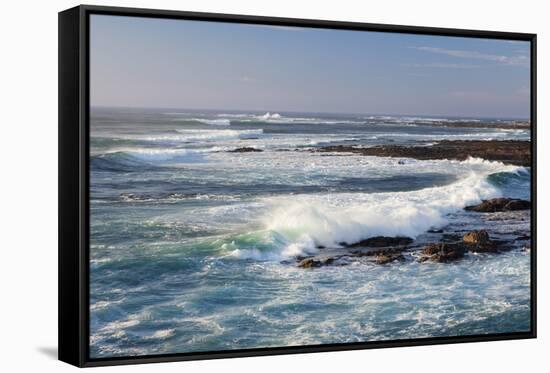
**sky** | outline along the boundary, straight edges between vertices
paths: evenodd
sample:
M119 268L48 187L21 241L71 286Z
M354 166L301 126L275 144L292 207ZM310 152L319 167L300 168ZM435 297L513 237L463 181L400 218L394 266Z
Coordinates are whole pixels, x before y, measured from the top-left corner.
M405 34L240 24L103 15L92 15L90 29L90 106L267 111L463 116L473 117L529 118L530 96L530 42Z

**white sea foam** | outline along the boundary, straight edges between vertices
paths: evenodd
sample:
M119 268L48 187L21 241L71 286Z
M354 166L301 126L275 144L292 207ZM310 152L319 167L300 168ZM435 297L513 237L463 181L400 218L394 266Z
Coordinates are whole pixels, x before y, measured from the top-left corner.
M361 119L338 119L298 116L284 116L278 113L267 112L259 115L258 114L242 113L238 114L226 113L222 113L217 115L218 118L223 118L223 120L232 120L236 122L260 122L286 124L363 124L365 121ZM220 120L222 119L213 119L213 121Z
M197 160L200 156L199 152L188 149L155 149L135 148L137 149L128 150L124 152L132 157L133 157L146 162L183 162L193 160Z
M207 130L185 129L177 129L176 131L181 135L172 137L178 139L178 140L191 142L198 141L217 141L253 138L263 135L263 129L237 130Z
M166 339L172 337L175 333L175 329L167 329L163 330L159 330L155 331L152 335L146 336L145 339Z
M198 118L181 118L179 119L173 119L176 121L194 121L210 125L221 126L228 126L232 123L229 119L221 118L223 119L218 119Z
M263 115L259 116L258 119L266 120L275 119L280 119L281 117L281 115L277 113L270 114L272 113L268 112Z
M257 129L239 130L225 129L176 129L172 132L156 135L148 135L128 134L110 137L114 138L128 140L143 141L147 142L172 144L185 143L196 143L203 142L208 143L213 142L233 140L255 138L263 136L263 129Z
M342 242L353 243L366 238L380 235L387 236L406 236L415 237L433 227L439 227L447 223L446 215L460 209L469 204L478 203L480 200L499 196L500 191L485 180L486 175L472 172L469 176L456 183L441 187L427 188L419 191L392 193L310 195L300 195L289 197L272 197L267 202L270 207L268 212L263 218L266 228L279 233L292 243L281 251L292 256L296 252L294 245L302 246L307 241L306 250L317 245L334 246Z

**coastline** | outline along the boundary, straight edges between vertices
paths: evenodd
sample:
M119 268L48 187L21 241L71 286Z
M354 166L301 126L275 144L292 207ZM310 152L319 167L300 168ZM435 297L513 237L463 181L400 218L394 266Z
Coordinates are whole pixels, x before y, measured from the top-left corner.
M372 156L400 158L412 158L420 160L428 160L451 159L463 161L470 157L480 158L491 161L498 161L508 164L523 166L530 166L531 162L531 145L530 141L512 140L443 140L433 144L416 146L398 145L376 145L372 147L359 147L351 145L342 145L326 146L316 150L320 152L345 153L351 153Z

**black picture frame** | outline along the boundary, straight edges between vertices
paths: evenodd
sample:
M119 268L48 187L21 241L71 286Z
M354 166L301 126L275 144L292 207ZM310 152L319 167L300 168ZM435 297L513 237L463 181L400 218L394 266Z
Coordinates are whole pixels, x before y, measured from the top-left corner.
M536 320L537 299L536 284L536 128L537 119L536 102L536 34L454 29L318 20L283 18L113 7L81 5L59 13L59 187L59 242L58 253L59 269L58 322L59 360L81 367L241 357L394 347L505 340L536 338ZM89 17L93 14L145 17L283 26L291 26L383 32L529 41L531 46L531 150L532 154L531 175L531 193L532 203L531 228L531 330L527 332L450 337L438 337L355 343L267 348L140 356L132 356L92 359L89 354L89 136Z

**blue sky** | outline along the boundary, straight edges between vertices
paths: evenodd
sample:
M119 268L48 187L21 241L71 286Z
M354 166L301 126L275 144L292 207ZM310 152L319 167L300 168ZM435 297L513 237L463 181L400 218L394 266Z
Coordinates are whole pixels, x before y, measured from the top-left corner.
M529 42L319 29L280 27L146 18L93 15L91 20L90 61L91 106L158 107L162 108L355 113L504 117L528 117L530 93Z

